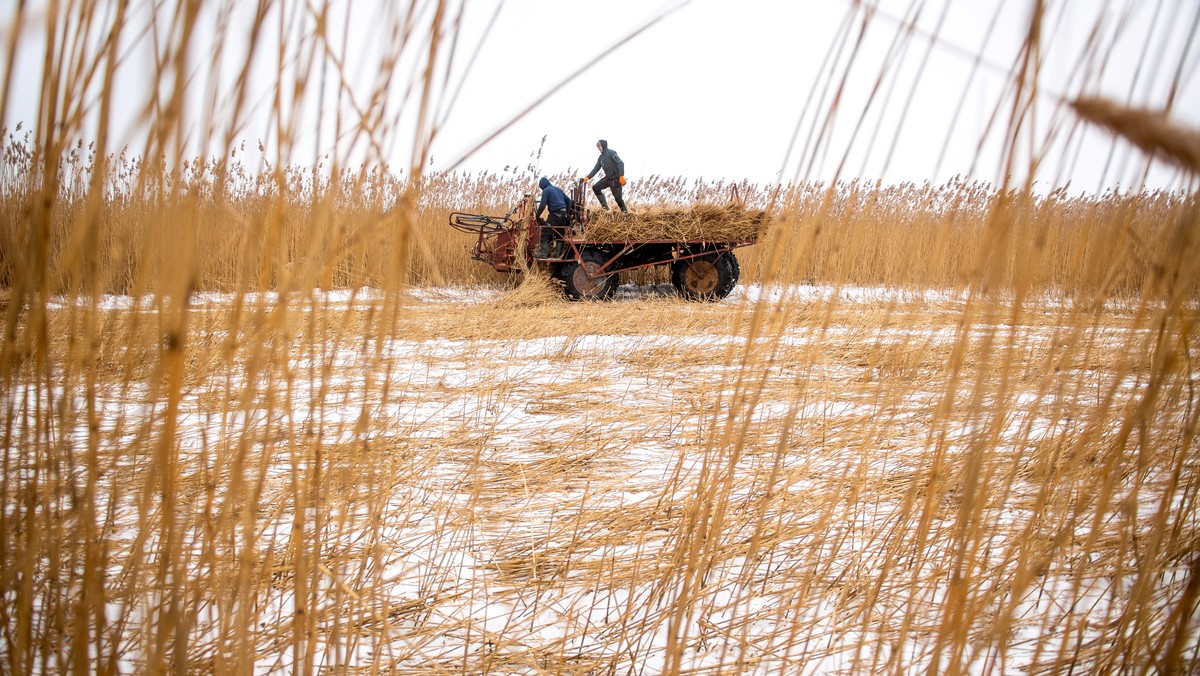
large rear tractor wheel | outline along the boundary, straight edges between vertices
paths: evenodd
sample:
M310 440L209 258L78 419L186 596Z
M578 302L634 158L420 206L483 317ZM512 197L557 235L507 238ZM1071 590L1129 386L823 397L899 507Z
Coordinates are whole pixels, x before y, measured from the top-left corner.
M560 274L566 294L572 301L587 300L604 300L612 297L618 284L618 275L614 273L596 274L608 261L606 257L596 251L584 251L581 255L582 263L575 261L566 263L562 268Z
M721 253L676 261L671 265L672 281L681 296L689 300L698 300L715 301L725 298L735 287L740 275L740 265L732 252Z

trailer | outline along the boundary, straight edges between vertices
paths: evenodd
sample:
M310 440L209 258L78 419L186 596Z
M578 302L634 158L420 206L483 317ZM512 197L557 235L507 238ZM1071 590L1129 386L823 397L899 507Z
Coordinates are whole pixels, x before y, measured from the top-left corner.
M740 266L733 250L757 243L758 236L714 240L702 237L633 239L589 238L589 222L593 215L585 206L584 186L578 183L572 190L573 208L568 225L552 228L554 246L542 257L536 249L545 228L551 228L536 217L536 201L529 195L502 217L455 212L449 218L451 227L477 236L470 256L502 272L544 270L561 285L567 297L575 301L608 299L615 293L620 274L658 266L669 267L671 281L681 297L691 300L715 301L725 298L735 287L740 275Z

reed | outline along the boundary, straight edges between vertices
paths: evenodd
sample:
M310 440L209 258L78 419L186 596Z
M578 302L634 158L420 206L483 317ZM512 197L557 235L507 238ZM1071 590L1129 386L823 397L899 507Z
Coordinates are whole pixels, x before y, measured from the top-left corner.
M705 232L738 219L759 242L742 250L743 286L723 303L685 303L645 278L621 287L615 302L569 303L539 274L500 276L466 255L472 240L445 226L451 210L503 214L535 185L534 171L429 174L422 169L440 110L433 99L457 25L447 4L407 3L379 12L378 72L414 63L418 150L410 168L387 167L378 155L352 165L340 151L326 163L231 144L261 84L241 62L272 61L273 147L293 147L309 132L299 111L320 92L307 76L327 67L331 88L358 106L334 135L355 147L383 149L395 134L388 77L365 86L351 78L357 55L334 28L353 11L338 3L264 3L246 27L252 54L232 54L229 39L196 45L238 7L155 4L146 147L119 150L107 133L125 41L145 17L55 5L45 10L45 96L37 123L0 134L0 383L0 672L142 672L781 673L1197 672L1200 593L1195 314L1200 295L1194 194L1142 191L1081 195L973 181L890 185L851 179L770 187L658 177L630 180L631 224ZM222 149L217 159L185 158L186 103L219 90L232 97L198 128ZM234 78L197 92L189 66L196 53L238 64ZM1154 152L1172 152L1156 140L1079 105L1080 113ZM32 8L16 6L11 44L30 39Z
M849 284L963 288L973 277L991 219L1003 221L1011 242L986 254L1000 261L1001 272L990 282L995 291L1014 290L1019 284L1032 291L1085 301L1101 295L1135 297L1171 246L1168 224L1186 217L1194 202L1191 195L1166 191L1072 195L1061 189L1045 195L959 179L941 185L850 182L790 186L771 193L744 189L733 203L720 182L710 185L708 201L685 207L663 203L644 205L634 196L631 215L593 210L589 236L596 239L751 240L762 244L738 251L748 283L770 278L785 283L817 281ZM185 171L148 183L138 177L141 160L124 154L107 158L103 165L113 172L104 201L90 203L86 190L66 191L55 210L47 233L51 292L98 288L111 293L129 293L138 278L146 286L160 278L153 270L164 254L151 245L159 231L193 218L200 224L186 244L194 258L193 282L197 291L276 290L286 275L302 276L302 283L328 289L383 285L398 238L396 213L399 197L414 184L392 174L361 168L314 180L311 170L286 168L282 185L238 162L201 169L200 161L188 162ZM504 277L468 256L473 240L446 227L450 211L503 215L535 185L532 176L437 174L421 178L411 233L417 244L398 265L415 284L508 284ZM0 202L5 218L0 253L0 274L9 281L30 241L29 221L22 217L38 179L27 159L41 151L8 133L0 148L11 161ZM80 158L67 174L71 185L85 186L98 161ZM85 220L93 232L85 253L70 241ZM160 245L173 250L184 244L174 232ZM766 271L764 251L777 252L781 258Z

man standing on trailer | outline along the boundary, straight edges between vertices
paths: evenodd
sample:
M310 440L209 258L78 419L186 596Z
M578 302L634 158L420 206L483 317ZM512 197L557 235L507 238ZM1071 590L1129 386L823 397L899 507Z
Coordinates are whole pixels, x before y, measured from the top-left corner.
M615 202L623 213L629 213L622 197L622 187L625 183L624 163L615 151L609 148L606 140L601 139L597 143L597 148L601 153L592 171L582 181L588 181L602 168L604 172L604 178L594 184L593 191L599 200L601 207L607 210L608 206L602 190L610 189Z
M564 228L570 225L569 214L572 207L571 201L562 190L552 184L546 177L541 177L538 184L542 191L540 202L535 215L540 223L543 211L549 210L549 217L541 229L541 234L537 258L545 258L549 255L552 238L556 245L560 240L560 234L552 228Z

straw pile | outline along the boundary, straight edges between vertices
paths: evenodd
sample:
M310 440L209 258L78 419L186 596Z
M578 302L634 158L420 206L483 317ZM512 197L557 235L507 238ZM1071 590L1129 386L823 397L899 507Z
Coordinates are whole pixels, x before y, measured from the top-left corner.
M531 307L538 307L549 303L562 302L563 298L561 289L546 275L526 274L520 276L520 284L504 293L497 301L497 307L511 309Z
M713 241L756 241L764 232L768 220L764 210L749 210L738 204L723 205L698 204L687 208L662 206L625 213L613 210L594 213L584 232L587 239L598 241L642 240L655 239L682 241L694 240Z

